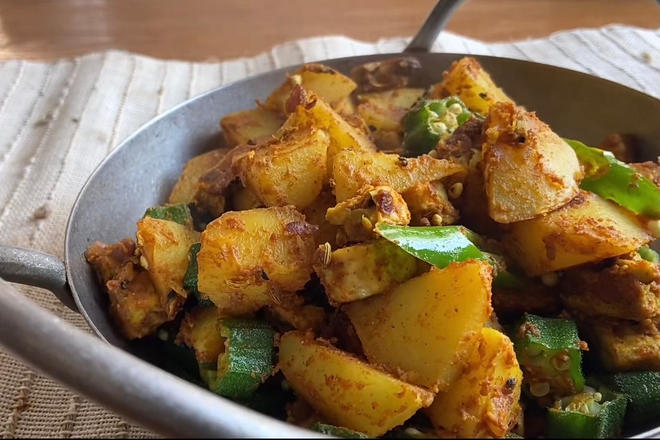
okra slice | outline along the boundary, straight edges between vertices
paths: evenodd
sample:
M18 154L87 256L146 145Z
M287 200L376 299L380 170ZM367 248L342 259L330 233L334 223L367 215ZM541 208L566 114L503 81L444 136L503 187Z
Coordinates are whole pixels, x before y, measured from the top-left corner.
M630 372L599 375L595 377L597 383L601 384L615 392L623 394L628 397L628 402L626 414L626 423L632 426L638 426L651 421L657 421L660 416L660 372L652 371L639 371L637 372Z
M626 410L627 398L622 394L614 393L602 387L599 392L590 387L585 387L585 392L559 399L548 411L547 424L547 437L552 438L608 438L620 435Z
M200 306L208 306L213 305L211 301L198 291L198 270L197 255L201 248L201 243L193 243L189 249L189 264L183 279L183 287L189 294L193 294L197 300Z
M369 438L366 434L346 428L317 422L310 426L310 429L321 433L329 436L343 438Z
M192 225L192 216L188 207L185 203L158 206L147 209L144 216L159 219L171 221L184 225Z
M234 399L242 400L250 397L262 382L271 375L273 368L274 340L274 330L266 324L260 321L245 319L220 319L220 331L225 340L225 351L218 357L216 377L209 380L211 390L220 395Z
M557 398L582 392L584 388L584 379L581 367L581 347L582 343L579 338L576 324L571 320L547 318L526 313L512 334L512 338L518 360L523 371L526 385L524 389L533 396L538 398L548 396Z
M425 100L421 102L408 112L402 119L402 124L404 131L403 147L407 155L416 156L426 153L434 149L436 145L440 140L448 138L457 128L471 118L473 114L458 97L452 96L438 100Z

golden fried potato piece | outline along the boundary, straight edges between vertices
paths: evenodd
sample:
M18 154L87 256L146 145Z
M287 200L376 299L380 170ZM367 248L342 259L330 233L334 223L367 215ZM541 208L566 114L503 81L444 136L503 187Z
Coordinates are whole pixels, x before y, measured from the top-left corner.
M485 126L485 141L483 145L483 154L485 191L488 197L489 213L492 219L500 223L510 223L530 219L558 208L569 202L578 192L578 182L582 175L581 168L574 150L562 139L532 113L527 112L510 103L498 103L491 107Z
M326 180L327 151L329 143L329 135L324 131L312 127L293 132L287 133L280 139L261 148L250 151L235 158L232 165L244 186L252 191L266 207L293 205L300 209L304 208L313 203L321 191Z
M302 289L312 273L312 256L315 248L314 239L315 226L305 222L305 217L292 206L253 209L244 211L228 212L209 224L201 236L201 249L197 256L198 268L198 290L207 295L223 314L238 316L252 313L272 302L272 292L283 291L296 291Z
M425 155L414 158L405 158L396 154L388 154L380 152L344 150L335 155L331 170L337 202L341 202L355 196L361 188L367 185L384 185L389 186L395 191L402 193L420 183L435 181L451 176L459 178L465 175L467 170L463 165Z
M444 73L444 77L441 82L433 85L430 89L430 96L433 98L441 98L452 95L457 96L463 101L470 110L484 115L488 114L489 108L498 102L514 103L506 93L494 83L488 72L486 72L477 60L472 57L464 57L459 60L453 62L448 71Z

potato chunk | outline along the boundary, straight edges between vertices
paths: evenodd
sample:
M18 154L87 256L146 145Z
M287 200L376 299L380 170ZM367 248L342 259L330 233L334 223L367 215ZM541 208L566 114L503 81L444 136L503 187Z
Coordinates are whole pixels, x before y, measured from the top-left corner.
M579 323L580 331L584 333L586 338L589 342L590 351L595 354L602 368L612 372L649 370L660 371L660 333L652 320L648 319L637 322L625 320L598 317L587 319L581 319Z
M493 329L485 328L481 330L478 346L461 376L444 392L438 394L430 407L425 410L434 426L443 437L471 438L504 437L516 422L521 409L518 403L521 391L522 373L518 363L512 343L507 336Z
M172 221L158 219L150 217L145 217L137 223L137 244L141 254L140 262L148 271L156 290L161 298L162 303L170 317L174 316L187 297L187 293L183 286L183 278L188 266L188 252L191 245L199 240L199 234L190 227ZM177 294L173 296L169 296L172 291Z
M359 104L357 108L358 113L369 127L376 143L380 148L393 149L400 147L402 140L402 131L401 120L414 104L424 93L424 89L416 88L399 88L392 90L362 94L358 95Z
M502 241L511 255L530 277L549 272L628 253L651 241L653 237L647 232L639 219L627 210L592 193L581 191L573 200L559 209L533 219L511 224L510 230Z
M216 149L194 157L187 162L181 175L173 188L169 198L168 203L173 204L184 203L189 204L193 202L195 194L197 190L197 183L200 177L217 164L226 153L228 149Z
M115 322L124 336L130 340L144 337L154 332L159 326L173 318L178 309L172 309L166 310L163 305L161 297L154 287L152 280L147 271L131 262L127 262L115 277L106 283L106 287L110 301L110 312Z
M578 180L581 176L581 169L576 155L572 148L532 113L527 112L510 103L499 103L491 107L485 128L485 139L483 151L485 189L488 197L489 213L494 220L501 223L510 223L530 219L555 209L565 204L578 194Z
M330 302L336 304L349 302L362 299L385 292L396 285L409 279L417 274L422 264L418 265L418 259L385 240L377 240L369 243L355 245L335 250L329 256L329 262L327 258L328 249L322 245L318 249L314 268L321 281Z
M644 260L637 255L618 257L610 266L605 268L585 266L566 271L561 280L562 289L561 298L563 303L567 310L589 316L602 316L639 321L660 316L660 265Z
M389 370L403 372L406 381L435 390L445 390L458 376L463 366L471 354L480 331L487 321L492 311L490 303L491 293L492 268L488 263L476 260L470 260L460 263L454 263L443 269L431 268L431 271L402 283L389 292L345 305L344 310L349 317L361 341L365 353L370 362L382 365Z
M363 432L372 437L379 436L409 419L417 410L430 404L433 398L431 393L423 389L398 380L366 363L321 341L316 341L301 332L290 332L283 335L280 342L279 367L296 393L301 396L330 423Z
M415 158L404 158L396 154L389 154L377 152L345 150L338 153L334 158L332 166L332 175L335 185L334 190L337 202L341 202L357 194L360 189L366 185L386 185L400 193L405 191L417 184L432 181L439 180L448 176L466 174L465 166L446 160L436 159L426 154Z
M303 288L312 273L311 261L314 250L314 232L316 227L305 222L304 216L290 206L282 207L264 208L226 213L209 224L201 237L201 249L197 256L198 266L198 289L209 297L222 313L234 316L252 313L271 302L271 290L296 291Z
M444 73L444 77L442 81L432 86L430 92L431 98L442 98L451 95L458 96L466 105L472 111L486 115L492 105L498 102L506 102L513 103L513 101L505 94L503 90L497 87L489 75L475 58L471 57L464 57L459 60L453 62L448 71Z
M243 184L254 192L265 206L277 206L294 205L301 210L311 204L320 193L326 178L326 158L329 138L326 132L318 129L309 128L298 132L289 133L277 142L269 144L262 148L250 151L236 158L233 165Z
M283 123L285 118L278 113L264 108L258 108L256 109L246 110L230 114L222 118L220 122L227 145L231 147L251 142L255 142L260 139L273 134L280 128Z
M320 64L306 64L295 72L277 89L267 98L264 104L266 107L282 114L289 113L286 108L289 97L295 85L299 83L304 89L314 93L320 97L331 106L336 109L343 105L346 100L357 86L355 82L351 79L337 71L327 66Z
M330 138L327 152L328 168L329 170L336 153L348 149L371 151L375 151L376 148L367 135L349 123L321 98L299 87L292 92L292 98L297 97L296 105L286 122L278 133L280 135L289 131L296 131L306 127L312 127L326 131Z
M220 332L218 311L214 306L202 307L198 306L188 312L182 321L176 339L176 343L182 343L193 349L198 363L216 363L220 354L224 351L224 345L225 339Z

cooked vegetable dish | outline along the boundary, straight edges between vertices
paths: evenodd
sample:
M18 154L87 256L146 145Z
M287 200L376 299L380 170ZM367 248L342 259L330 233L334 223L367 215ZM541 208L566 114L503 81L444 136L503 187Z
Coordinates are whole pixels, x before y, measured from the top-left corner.
M94 243L85 254L109 296L109 313L127 340L154 340L181 375L215 393L294 424L337 437L611 437L660 417L660 262L651 244L660 234L660 166L653 162L635 163L634 139L614 133L597 148L558 134L535 113L513 102L473 57L456 60L434 85L414 89L411 78L420 64L408 57L360 65L348 76L320 64L304 65L255 108L223 116L220 122L226 145L189 160L165 205L149 207L137 224L137 237L112 244Z

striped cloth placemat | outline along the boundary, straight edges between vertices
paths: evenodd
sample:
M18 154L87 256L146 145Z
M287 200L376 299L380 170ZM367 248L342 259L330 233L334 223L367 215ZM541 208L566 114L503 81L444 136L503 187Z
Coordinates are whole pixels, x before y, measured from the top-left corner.
M197 63L159 60L125 52L112 51L49 63L15 60L0 63L0 237L0 243L37 249L62 257L65 223L78 191L95 166L123 139L148 120L190 97L232 81L278 67L336 57L401 51L408 38L385 39L373 44L338 36L326 36L285 43L255 57L218 62ZM548 38L504 43L486 43L444 32L432 50L501 56L542 62L585 72L618 82L660 98L660 31L613 25L598 29L583 29L557 33ZM0 437L153 437L153 433L131 424L29 369L20 362L0 350ZM20 286L23 293L51 311L82 328L88 328L80 316L66 309L47 293L39 289Z

